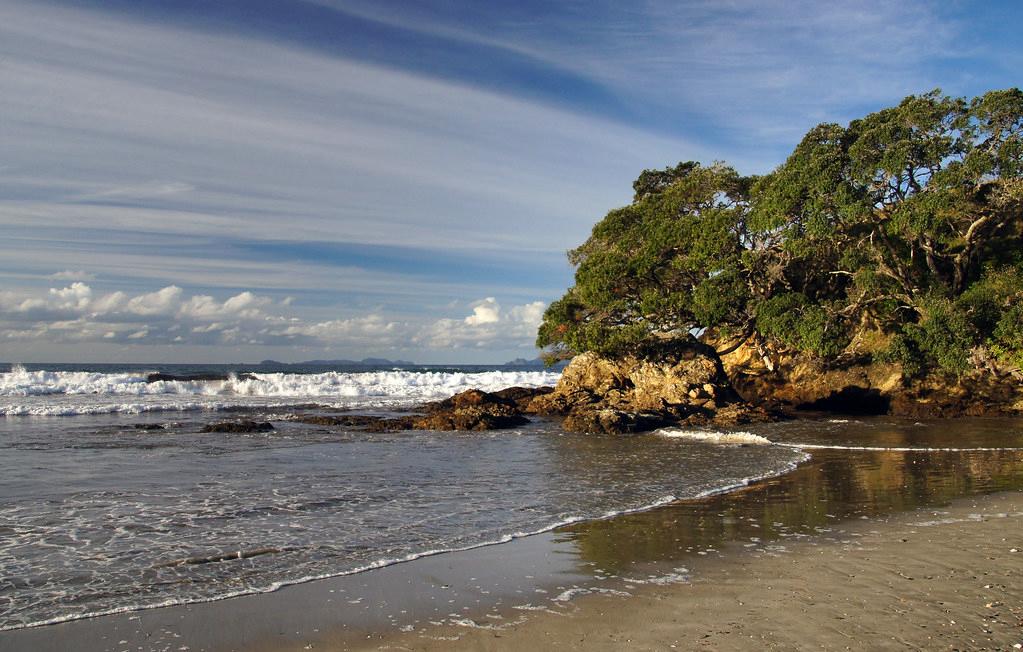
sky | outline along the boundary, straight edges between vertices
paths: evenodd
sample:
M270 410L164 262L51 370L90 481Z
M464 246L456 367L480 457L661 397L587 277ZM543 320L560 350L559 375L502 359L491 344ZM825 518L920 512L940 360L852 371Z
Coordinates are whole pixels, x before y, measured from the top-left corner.
M844 122L934 88L965 97L1021 84L1023 2L849 0L845 2L729 0L538 2L330 0L0 0L0 360L12 362L234 362L379 357L430 363L497 363L538 354L532 344L544 308L573 282L565 251L580 244L608 210L628 203L638 172L687 160L726 161L745 174L766 173L782 162L807 129L821 122Z

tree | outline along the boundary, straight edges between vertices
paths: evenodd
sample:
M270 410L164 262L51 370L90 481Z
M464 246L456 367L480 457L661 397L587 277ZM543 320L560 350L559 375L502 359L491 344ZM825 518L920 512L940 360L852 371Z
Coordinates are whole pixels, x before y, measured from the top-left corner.
M807 354L831 365L849 356L865 354L900 359L907 369L965 372L972 357L992 355L1009 364L1023 363L1023 343L1015 327L1023 318L1023 179L1023 94L1018 88L991 92L969 101L931 91L842 126L826 123L811 129L780 168L761 178L743 177L722 162L706 167L690 161L669 169L644 171L636 181L634 203L612 211L595 226L589 240L568 255L576 268L575 286L547 310L537 343L561 354L592 350L607 354L637 352L654 343L689 341L704 328L723 336L749 337ZM862 351L850 344L867 328L883 335L887 350Z
M731 168L720 163L705 167L692 161L661 171L645 171L636 182L636 199L631 205L611 211L594 229L588 241L568 254L576 269L575 286L548 308L537 340L542 347L552 345L563 351L594 351L614 355L660 341L691 337L690 330L703 326L732 326L742 321L749 288L741 274L745 223L752 179L741 177Z

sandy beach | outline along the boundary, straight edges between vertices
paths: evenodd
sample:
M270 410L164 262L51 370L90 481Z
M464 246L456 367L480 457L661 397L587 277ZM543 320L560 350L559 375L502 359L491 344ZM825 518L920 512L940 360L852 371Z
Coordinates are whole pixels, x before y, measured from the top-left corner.
M728 559L708 559L692 566L689 583L635 588L631 597L596 595L581 597L567 613L532 613L522 622L497 630L450 627L436 628L369 643L362 649L432 650L524 650L528 649L643 650L857 649L898 650L911 649L1010 650L1023 646L1023 493L1010 493L964 500L944 509L923 509L898 515L885 522L863 521L848 528L844 539L832 542L807 541L769 553L727 554Z

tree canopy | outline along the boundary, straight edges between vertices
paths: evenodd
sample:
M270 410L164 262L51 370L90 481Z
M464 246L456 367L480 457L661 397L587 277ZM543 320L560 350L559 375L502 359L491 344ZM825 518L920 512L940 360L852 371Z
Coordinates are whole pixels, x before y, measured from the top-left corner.
M726 164L686 162L670 168L644 171L635 182L633 203L609 212L594 228L588 240L568 255L576 269L574 286L547 308L537 342L556 356L588 351L617 355L689 340L702 332L713 332L718 341L755 339L832 363L856 355L899 360L910 374L936 369L963 374L978 358L1019 367L1023 361L1023 94L1016 88L991 92L971 100L947 97L937 90L906 100L846 125L822 124L810 130L783 164L765 177L743 176Z

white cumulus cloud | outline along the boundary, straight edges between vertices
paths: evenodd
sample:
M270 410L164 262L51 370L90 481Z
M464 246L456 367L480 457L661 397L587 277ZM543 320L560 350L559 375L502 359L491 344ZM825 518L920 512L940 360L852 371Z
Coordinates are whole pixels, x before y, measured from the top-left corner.
M500 320L500 306L494 297L487 297L473 306L473 314L464 319L464 323L473 326L495 323Z
M378 350L512 349L530 347L546 306L541 300L504 309L494 296L470 303L471 315L419 320L389 318L376 312L351 317L312 321L288 313L294 309L293 300L276 301L247 290L221 300L206 294L189 295L181 288L173 285L132 296L122 291L100 293L84 282L75 282L67 286L34 293L0 292L0 341L55 343L99 341L139 344L248 345L321 347L325 349Z

